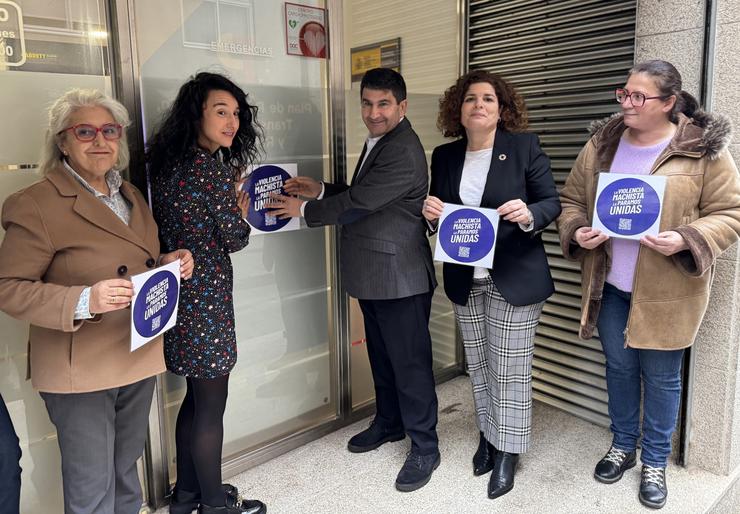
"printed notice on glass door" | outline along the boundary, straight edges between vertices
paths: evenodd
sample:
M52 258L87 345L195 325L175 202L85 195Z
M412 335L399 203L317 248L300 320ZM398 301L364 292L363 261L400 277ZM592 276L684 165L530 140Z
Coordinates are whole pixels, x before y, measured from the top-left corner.
M657 235L659 231L660 219L666 182L666 177L647 175L642 175L607 173L601 173L599 177L592 227L602 231L611 237L638 240L645 235Z
M442 215L440 218L434 257L436 261L448 262L472 266L479 266L492 269L495 248L496 236L498 229L499 216L496 210L483 208L471 207L445 203Z
M326 30L326 10L321 8L285 2L285 9L286 37L287 54L307 57L326 58L328 42Z

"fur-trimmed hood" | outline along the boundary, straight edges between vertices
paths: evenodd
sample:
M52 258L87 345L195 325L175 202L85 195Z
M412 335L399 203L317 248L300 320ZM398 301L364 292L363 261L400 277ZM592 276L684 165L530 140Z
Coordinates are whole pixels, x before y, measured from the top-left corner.
M697 157L705 156L713 160L729 145L732 139L732 124L728 117L699 110L690 118L679 112L678 117L678 128L667 150L687 153L698 154ZM620 138L626 127L623 121L623 115L620 111L610 116L600 120L593 121L589 126L589 132L594 138L600 154L613 156Z

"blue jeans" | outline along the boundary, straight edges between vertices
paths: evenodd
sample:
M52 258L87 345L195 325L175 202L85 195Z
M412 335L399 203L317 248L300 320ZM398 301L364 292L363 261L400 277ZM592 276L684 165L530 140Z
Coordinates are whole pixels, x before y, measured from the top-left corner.
M18 438L6 407L0 394L0 511L9 514L17 514L19 510L21 479L21 469L19 463L21 456L21 451Z
M597 325L601 342L606 358L606 373L608 396L608 409L611 420L610 428L613 434L613 446L624 451L635 451L640 434L640 413L641 385L644 389L644 394L641 462L654 467L665 467L671 451L671 439L677 420L681 391L681 370L683 349L670 351L642 350L624 347L624 335L631 303L631 293L622 291L607 283L604 288L602 303Z

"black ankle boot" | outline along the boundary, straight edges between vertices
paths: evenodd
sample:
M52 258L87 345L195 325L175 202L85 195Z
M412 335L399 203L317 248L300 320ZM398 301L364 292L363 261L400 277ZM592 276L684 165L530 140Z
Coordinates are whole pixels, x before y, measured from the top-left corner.
M502 496L514 488L514 478L519 459L519 455L502 451L499 451L496 457L494 467L488 485L488 498L493 499Z
M607 453L597 464L594 471L594 476L598 481L608 484L615 483L621 479L625 471L636 465L636 451L627 452L616 448L612 446Z
M638 496L641 503L646 506L655 509L659 509L666 505L667 499L667 486L665 476L665 468L652 467L643 464L641 474L641 482Z
M485 439L484 434L480 431L480 438L478 448L473 457L473 470L476 477L490 472L494 466L494 461L496 453L496 449Z

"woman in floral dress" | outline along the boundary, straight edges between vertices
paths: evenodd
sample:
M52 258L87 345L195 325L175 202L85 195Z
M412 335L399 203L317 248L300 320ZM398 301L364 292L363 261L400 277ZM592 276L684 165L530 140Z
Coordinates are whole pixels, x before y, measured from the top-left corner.
M189 513L198 506L199 513L265 513L267 508L258 500L241 500L233 486L221 485L221 457L223 438L223 418L228 390L228 379L237 357L232 294L233 273L229 254L247 246L250 228L245 220L248 198L234 185L239 172L258 158L262 134L256 120L257 108L247 102L247 94L229 79L214 73L199 73L183 85L161 125L151 139L147 154L153 194L153 209L164 248L178 248L185 244L192 250L196 264L192 279L182 286L177 326L165 335L165 360L169 371L186 378L187 390L176 422L177 480L170 506L170 513Z

